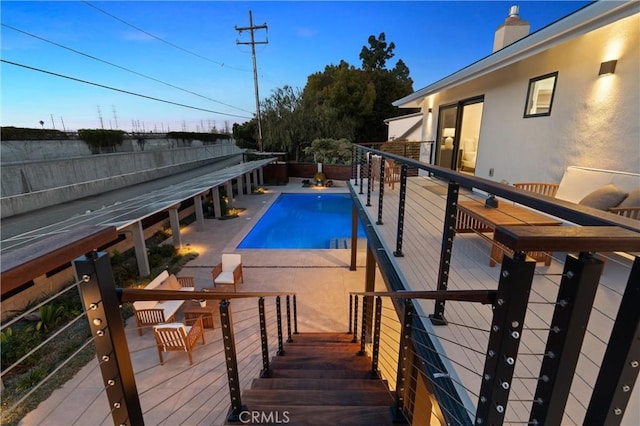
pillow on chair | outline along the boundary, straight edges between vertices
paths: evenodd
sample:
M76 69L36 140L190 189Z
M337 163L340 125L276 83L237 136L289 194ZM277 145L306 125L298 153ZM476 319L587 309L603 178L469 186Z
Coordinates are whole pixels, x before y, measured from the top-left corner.
M616 207L622 207L626 208L635 207L640 207L640 187L639 187L629 193L627 197L618 205Z
M628 193L618 188L613 184L609 184L599 188L585 196L579 203L579 204L598 209L603 210L618 206L628 195Z

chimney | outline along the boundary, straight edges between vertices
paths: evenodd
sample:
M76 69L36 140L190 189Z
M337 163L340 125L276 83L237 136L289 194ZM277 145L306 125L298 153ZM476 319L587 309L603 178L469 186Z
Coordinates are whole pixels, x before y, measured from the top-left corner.
M497 28L494 38L493 53L525 37L529 34L530 26L528 22L521 19L519 15L519 6L515 5L510 7L509 14L504 23Z

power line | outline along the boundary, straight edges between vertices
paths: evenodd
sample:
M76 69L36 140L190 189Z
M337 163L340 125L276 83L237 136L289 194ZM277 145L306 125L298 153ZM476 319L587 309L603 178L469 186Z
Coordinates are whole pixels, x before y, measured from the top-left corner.
M241 27L235 26L235 28L240 34L246 30L250 30L251 42L243 42L237 41L237 44L250 44L252 50L253 70L255 91L256 113L258 129L258 151L263 151L263 146L261 122L259 95L257 71L255 49L255 44L268 44L268 40L256 42L254 38L254 30L261 29L268 29L267 24L253 26L252 12L249 10L249 27Z
M188 105L158 98L108 86L57 73L10 61L0 58L0 62L3 62L12 65L40 72L58 77L67 79L115 91L143 98L177 106L222 115L247 119L251 119L252 117L243 116L239 115L226 113Z
M232 108L238 110L252 114L252 112L208 97L197 93L174 85L146 75L122 66L113 63L96 57L74 49L36 35L3 23L0 23L2 26L23 34L37 39L64 49L68 50L72 52L103 63L148 79L185 92Z
M170 46L186 53L215 64L231 69L239 71L248 72L248 70L226 65L224 63L213 60L183 48L175 44L161 38L138 27L98 7L87 1L81 1L85 4L112 18L149 36Z

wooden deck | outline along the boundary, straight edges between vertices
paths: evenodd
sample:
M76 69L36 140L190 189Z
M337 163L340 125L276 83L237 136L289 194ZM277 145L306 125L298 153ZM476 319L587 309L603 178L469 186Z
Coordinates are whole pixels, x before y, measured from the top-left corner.
M456 385L465 407L471 416L475 414L492 316L491 306L451 301L446 303L445 316L449 324L445 326L433 326L427 316L434 311L434 301L421 301L416 305L452 380ZM393 259L408 290L436 290L447 189L446 182L422 176L408 178L404 220L403 256ZM566 253L554 252L549 267L542 263L537 264L508 406L504 423L527 423L538 378ZM622 256L612 254L606 258L604 273L600 282L562 424L582 424L586 410L630 270L631 260ZM490 267L492 233L467 233L458 235L454 238L448 286L449 290L476 289L496 289L502 266ZM399 188L399 184L394 189L384 186L382 225L373 225L389 253L396 251ZM640 424L640 395L637 382L622 424ZM365 208L372 224L378 222L378 204L379 186L376 182L370 197L370 206ZM462 190L458 201L463 201L482 198ZM367 201L367 182L365 179L359 200L364 207ZM354 186L359 193L360 187Z

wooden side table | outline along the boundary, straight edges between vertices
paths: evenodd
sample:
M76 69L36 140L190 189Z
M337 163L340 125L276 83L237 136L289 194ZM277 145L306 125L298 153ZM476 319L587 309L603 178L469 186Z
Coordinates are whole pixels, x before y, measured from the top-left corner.
M190 301L186 302L186 307L184 311L185 322L188 326L200 316L203 316L203 327L214 329L214 318L218 310L218 305L216 301L208 300L205 307L201 307L198 301Z
M460 201L457 207L456 232L462 233L469 232L494 232L497 226L560 226L562 222L528 209L507 202L501 201L498 208L488 208L482 202L474 201ZM492 267L501 262L504 252L511 254L510 250L501 244L494 241L491 248L490 265ZM551 252L530 252L527 254L538 262L544 262L545 266L549 266L551 262Z

